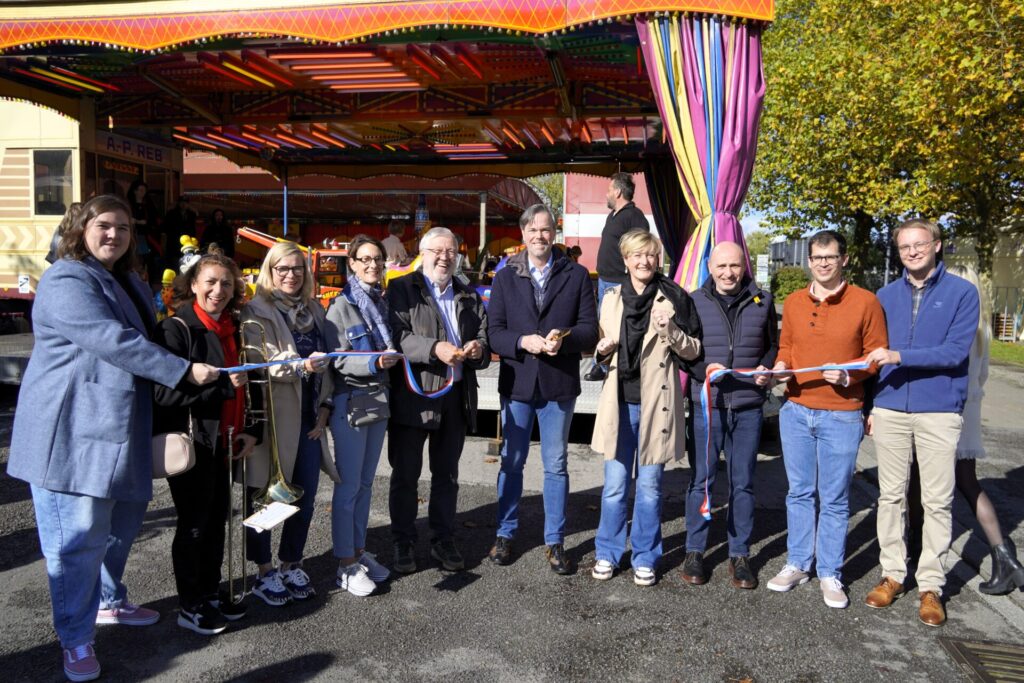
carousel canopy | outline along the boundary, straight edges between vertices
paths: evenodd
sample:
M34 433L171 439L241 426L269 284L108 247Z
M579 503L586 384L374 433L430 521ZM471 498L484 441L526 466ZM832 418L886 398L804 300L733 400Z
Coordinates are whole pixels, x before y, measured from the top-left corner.
M61 2L14 1L0 8L0 96L31 100L105 129L190 149L216 152L242 166L259 166L280 175L329 174L355 178L392 173L439 178L483 172L521 178L562 169L596 173L639 169L646 158L670 155L634 19L656 13L714 14L738 22L770 22L774 0L712 0L675 2L632 0L438 0L427 2L281 0L205 1L200 12L192 0L153 2Z

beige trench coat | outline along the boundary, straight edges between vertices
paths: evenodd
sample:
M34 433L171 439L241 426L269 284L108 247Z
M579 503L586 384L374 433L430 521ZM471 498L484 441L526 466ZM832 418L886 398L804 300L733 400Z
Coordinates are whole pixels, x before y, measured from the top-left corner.
M301 414L301 379L297 370L298 364L282 364L269 368L275 413L275 424L280 462L285 479L291 481L300 436ZM266 337L268 361L299 357L294 345L293 336L274 304L257 295L242 310L241 321L255 320L264 326ZM248 486L261 487L267 483L270 459L268 431L264 425L264 438L247 460L246 482ZM321 468L334 482L341 482L327 442L327 427L321 437ZM333 396L333 379L328 371L322 375L318 401ZM315 316L315 326L323 332L326 318L324 310L315 299L309 306ZM245 329L245 343L259 346L257 331L250 326ZM252 388L267 386L254 384Z
M641 409L639 428L639 464L643 466L683 459L685 452L685 414L684 393L676 366L670 354L673 350L684 360L692 360L700 354L701 341L687 335L671 321L661 335L654 329L653 317L643 340L640 365ZM617 369L618 349L623 309L620 286L605 291L599 318L599 338L610 337L616 344L616 349L607 361L609 370L600 394L591 447L609 460L616 458L619 421L619 399ZM675 311L674 305L659 291L652 305L652 311L663 310L672 315Z

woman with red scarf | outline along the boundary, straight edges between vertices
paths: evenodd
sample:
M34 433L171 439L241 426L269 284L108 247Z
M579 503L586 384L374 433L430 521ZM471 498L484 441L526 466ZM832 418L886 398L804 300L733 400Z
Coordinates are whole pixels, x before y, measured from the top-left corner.
M173 389L160 386L155 392L154 433L189 430L190 418L197 460L193 469L167 479L178 516L172 548L172 560L179 600L178 625L204 635L221 633L228 623L245 615L245 605L236 605L219 592L230 495L227 434L234 433L234 457L246 458L258 440L258 427L245 430L243 386L247 380L244 373L221 376L217 382L198 388L184 383ZM244 302L244 286L238 266L220 253L204 255L174 282L175 316L160 322L153 340L183 358L220 367L236 365L239 346L238 311Z

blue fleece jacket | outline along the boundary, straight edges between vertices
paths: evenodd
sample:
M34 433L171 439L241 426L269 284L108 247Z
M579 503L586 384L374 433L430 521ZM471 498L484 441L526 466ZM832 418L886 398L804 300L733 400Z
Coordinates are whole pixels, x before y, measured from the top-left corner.
M908 413L945 412L961 413L967 392L969 351L979 323L979 298L977 290L971 283L946 271L940 262L927 282L916 320L912 319L912 285L905 275L876 293L886 315L890 349L900 352L901 363L881 368L874 398L874 406Z

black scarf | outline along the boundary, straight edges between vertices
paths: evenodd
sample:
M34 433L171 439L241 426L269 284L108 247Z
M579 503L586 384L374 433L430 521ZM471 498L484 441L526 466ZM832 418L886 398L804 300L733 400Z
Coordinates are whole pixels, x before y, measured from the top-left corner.
M637 379L640 375L640 361L643 339L649 327L651 309L655 296L659 289L656 277L647 284L642 292L638 293L633 289L632 279L627 279L621 286L621 297L623 304L623 312L620 331L620 343L618 365L619 379L624 382Z

